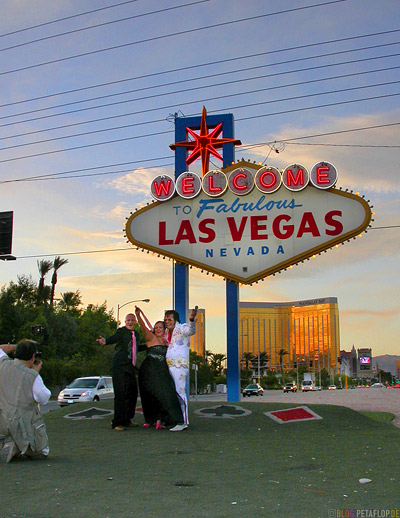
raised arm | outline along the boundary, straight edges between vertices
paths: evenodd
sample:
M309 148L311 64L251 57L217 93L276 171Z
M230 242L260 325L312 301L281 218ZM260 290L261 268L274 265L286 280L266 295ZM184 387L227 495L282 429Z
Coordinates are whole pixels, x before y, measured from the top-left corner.
M139 307L135 306L135 314L139 325L144 335L146 342L147 342L151 341L154 336L153 332L149 328L148 326L150 326L149 322L145 316L143 312ZM146 324L144 320L144 319L146 319Z

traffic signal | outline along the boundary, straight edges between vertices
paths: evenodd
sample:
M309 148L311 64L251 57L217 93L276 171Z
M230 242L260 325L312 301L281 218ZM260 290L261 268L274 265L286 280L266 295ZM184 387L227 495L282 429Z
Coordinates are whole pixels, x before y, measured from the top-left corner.
M11 255L12 245L13 220L13 211L9 211L7 212L0 212L0 256L5 255Z

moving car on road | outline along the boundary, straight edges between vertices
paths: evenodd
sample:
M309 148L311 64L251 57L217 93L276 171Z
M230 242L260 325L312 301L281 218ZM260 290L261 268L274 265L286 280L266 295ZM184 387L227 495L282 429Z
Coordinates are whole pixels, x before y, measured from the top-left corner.
M315 388L314 383L312 380L303 380L302 383L301 388L302 392L313 391L314 391Z
M264 392L263 388L258 384L250 384L244 389L243 390L243 397L249 396L247 397L249 397L253 395L260 396L262 396Z
M283 391L284 393L289 392L297 392L297 385L293 382L289 382L291 383L286 383L284 387L283 386Z

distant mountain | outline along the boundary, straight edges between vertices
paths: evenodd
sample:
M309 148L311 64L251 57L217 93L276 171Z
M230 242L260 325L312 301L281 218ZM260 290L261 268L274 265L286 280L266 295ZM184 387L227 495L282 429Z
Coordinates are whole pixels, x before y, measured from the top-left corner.
M376 356L372 358L372 365L373 367L377 365L378 369L382 370L386 372L391 372L391 374L396 375L396 360L400 360L400 355L379 355L381 356Z

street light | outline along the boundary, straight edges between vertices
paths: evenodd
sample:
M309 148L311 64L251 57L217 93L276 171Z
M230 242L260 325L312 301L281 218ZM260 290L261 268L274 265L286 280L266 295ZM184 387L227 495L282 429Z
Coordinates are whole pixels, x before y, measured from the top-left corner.
M120 309L124 307L129 304L136 302L143 302L147 303L150 302L150 299L138 299L136 300L132 300L125 303L121 305L118 304L117 307L117 322L119 326L119 313Z

